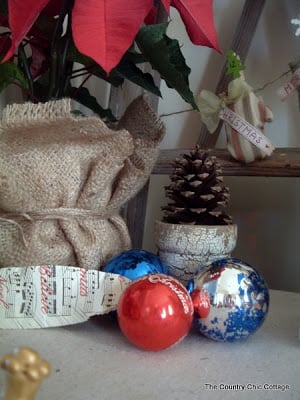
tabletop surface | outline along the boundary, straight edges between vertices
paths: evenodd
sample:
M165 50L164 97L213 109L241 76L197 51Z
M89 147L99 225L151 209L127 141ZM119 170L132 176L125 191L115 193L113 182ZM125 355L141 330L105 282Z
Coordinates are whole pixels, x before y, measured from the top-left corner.
M130 344L119 330L116 319L109 315L91 318L88 322L71 326L33 330L0 330L0 352L1 356L20 346L32 347L40 353L41 357L50 362L52 369L51 377L45 379L37 396L37 400L90 400L94 399L105 400L148 400L161 399L165 400L256 399L300 399L300 342L299 338L300 318L300 293L294 293L270 290L270 308L265 323L256 333L245 340L232 343L215 342L202 336L194 328L186 338L174 347L158 352L143 351ZM0 387L4 388L5 374L0 372Z

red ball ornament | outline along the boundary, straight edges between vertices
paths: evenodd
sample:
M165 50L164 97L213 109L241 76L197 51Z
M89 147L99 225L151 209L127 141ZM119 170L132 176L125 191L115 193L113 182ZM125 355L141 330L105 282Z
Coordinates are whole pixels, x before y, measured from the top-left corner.
M193 316L193 304L190 295L182 284L174 278L170 276L162 274L151 274L138 279L125 289L119 301L117 312L120 329L130 342L143 349L156 351L165 349L177 343L187 335L191 327Z
M194 308L194 312L196 313L198 317L202 318L206 318L209 314L210 310L210 302L209 293L204 290L196 289L192 291L191 296Z

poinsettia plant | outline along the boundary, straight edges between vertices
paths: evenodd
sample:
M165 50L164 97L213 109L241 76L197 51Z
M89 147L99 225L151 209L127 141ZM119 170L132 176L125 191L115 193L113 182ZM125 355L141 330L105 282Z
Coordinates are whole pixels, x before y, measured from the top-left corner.
M10 84L18 85L23 91L27 99L36 102L65 97L69 97L88 107L105 119L112 117L109 110L103 110L84 85L91 76L97 76L115 86L121 85L126 79L159 96L161 91L155 84L151 74L143 72L142 65L148 63L157 71L169 87L175 89L189 103L197 109L188 81L190 70L185 61L178 41L167 36L168 21L161 23L157 21L158 9L164 9L168 16L171 7L175 7L180 14L190 39L194 44L219 50L216 30L214 26L212 0L1 0L0 9L0 92ZM76 87L74 78L82 76L82 83Z

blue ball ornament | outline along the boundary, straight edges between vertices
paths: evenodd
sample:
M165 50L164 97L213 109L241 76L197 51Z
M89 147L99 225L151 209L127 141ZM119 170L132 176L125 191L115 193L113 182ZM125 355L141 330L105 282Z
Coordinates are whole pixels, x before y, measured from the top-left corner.
M231 342L246 338L250 335L256 332L263 323L267 314L269 305L269 291L266 283L260 274L253 267L241 260L236 258L224 258L201 266L195 274L193 278L188 285L188 290L192 298L194 306L194 326L205 336L216 341L226 341Z
M164 263L155 255L145 250L135 249L125 251L114 257L105 265L103 271L106 272L119 274L129 279L134 280L145 275L150 274L162 273L163 274L168 274L168 269Z

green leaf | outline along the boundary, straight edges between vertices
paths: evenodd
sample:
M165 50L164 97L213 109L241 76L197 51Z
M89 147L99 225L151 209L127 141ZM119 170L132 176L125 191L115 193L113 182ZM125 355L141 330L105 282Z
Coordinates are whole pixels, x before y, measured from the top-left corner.
M147 61L143 55L144 54L138 53L134 47L135 46L131 46L124 55L122 59L123 60L129 61L134 63L135 64L143 63Z
M119 74L124 78L132 82L150 92L156 95L161 97L161 93L159 89L155 84L152 75L149 73L145 73L140 69L133 63L122 60L118 65L116 69Z
M100 65L96 64L92 59L86 56L79 52L73 42L69 47L67 57L68 61L76 62L86 67L87 72L92 74L116 87L120 86L124 81L117 72L113 69L109 75L107 74Z
M101 119L108 121L115 122L116 120L110 109L105 109L101 107L94 96L92 96L87 88L83 87L75 88L77 87L72 87L70 92L69 95L70 97L91 110L98 115L99 115Z
M136 38L136 43L144 56L154 69L158 71L161 77L169 87L174 88L186 102L190 104L194 109L198 109L193 94L189 87L189 82L188 78L190 73L190 69L186 64L184 57L182 54L178 41L174 39L170 39L166 34L168 23L145 26L141 28Z
M67 59L70 61L77 62L87 67L95 64L95 62L90 58L86 56L79 52L75 46L74 42L72 40L72 42L69 46L67 55Z
M1 92L10 84L16 81L17 81L22 88L27 89L28 89L28 84L22 72L18 67L17 65L11 62L5 62L7 63L0 64L0 92Z
M87 67L87 71L93 75L94 75L103 80L111 84L112 86L117 87L121 86L124 82L124 79L115 71L117 70L112 70L110 74L108 76L106 73L98 64L95 63L89 67Z
M238 56L232 51L234 50L228 50L227 53L227 58L226 73L224 74L228 75L232 74L233 78L235 79L240 77L241 75L241 71L245 70L245 67L241 62Z

